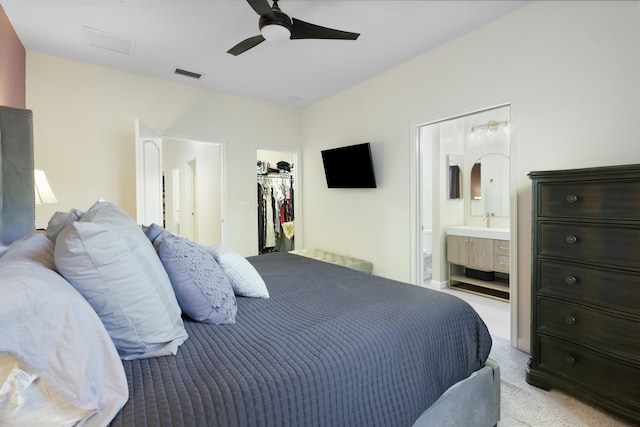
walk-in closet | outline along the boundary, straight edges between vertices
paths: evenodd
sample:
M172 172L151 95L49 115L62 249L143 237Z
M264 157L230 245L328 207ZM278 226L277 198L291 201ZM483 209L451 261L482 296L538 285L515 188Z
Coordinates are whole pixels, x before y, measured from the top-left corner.
M295 248L295 188L294 181L295 177L294 168L295 153L263 150L257 150L257 198L258 220L258 254L273 252L287 252Z

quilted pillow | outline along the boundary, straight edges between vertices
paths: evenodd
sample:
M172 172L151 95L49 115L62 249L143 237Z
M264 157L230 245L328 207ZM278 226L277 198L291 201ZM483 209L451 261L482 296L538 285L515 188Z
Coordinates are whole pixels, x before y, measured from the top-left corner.
M109 202L97 202L78 221L72 222L57 237L55 248L55 265L58 270L88 301L102 320L122 359L127 360L176 354L178 346L188 338L181 317L181 311L167 275L153 247L139 226L121 209Z
M207 250L224 270L230 281L235 294L239 296L250 297L269 298L269 293L265 282L257 271L243 256L224 246L208 246Z
M153 244L168 275L181 308L192 319L200 322L212 324L226 324L235 323L237 308L234 292L224 271L207 251L200 245L185 238L175 235L156 224L152 224L144 231Z

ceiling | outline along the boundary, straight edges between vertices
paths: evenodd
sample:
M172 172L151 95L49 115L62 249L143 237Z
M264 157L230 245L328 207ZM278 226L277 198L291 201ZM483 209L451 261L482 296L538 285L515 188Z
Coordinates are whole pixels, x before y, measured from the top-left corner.
M302 107L312 104L483 25L528 3L520 0L471 1L399 0L280 0L279 7L289 16L318 25L362 34L356 41L332 40L288 40L278 43L265 42L236 57L225 52L242 40L259 34L258 16L245 0L2 0L1 4L26 49L159 78L294 107ZM173 73L176 68L203 74L199 80Z

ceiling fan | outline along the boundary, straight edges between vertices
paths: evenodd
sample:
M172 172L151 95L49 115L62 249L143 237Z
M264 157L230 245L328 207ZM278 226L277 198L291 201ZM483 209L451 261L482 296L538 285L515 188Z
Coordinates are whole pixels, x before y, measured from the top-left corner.
M293 40L304 39L326 39L349 40L356 40L360 34L323 27L293 18L289 18L289 16L282 12L278 6L278 0L273 0L273 6L269 6L268 0L246 0L249 4L260 17L259 21L260 35L251 37L239 43L226 52L236 56L256 46L266 40L275 41L289 39Z

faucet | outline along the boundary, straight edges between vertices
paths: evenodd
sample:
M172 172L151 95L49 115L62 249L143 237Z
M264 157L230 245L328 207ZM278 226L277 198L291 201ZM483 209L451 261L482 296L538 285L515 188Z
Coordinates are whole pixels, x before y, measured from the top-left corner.
M486 220L486 227L489 228L490 228L490 223L491 217L495 216L495 213L485 213L485 214L482 219L484 220L482 221Z

